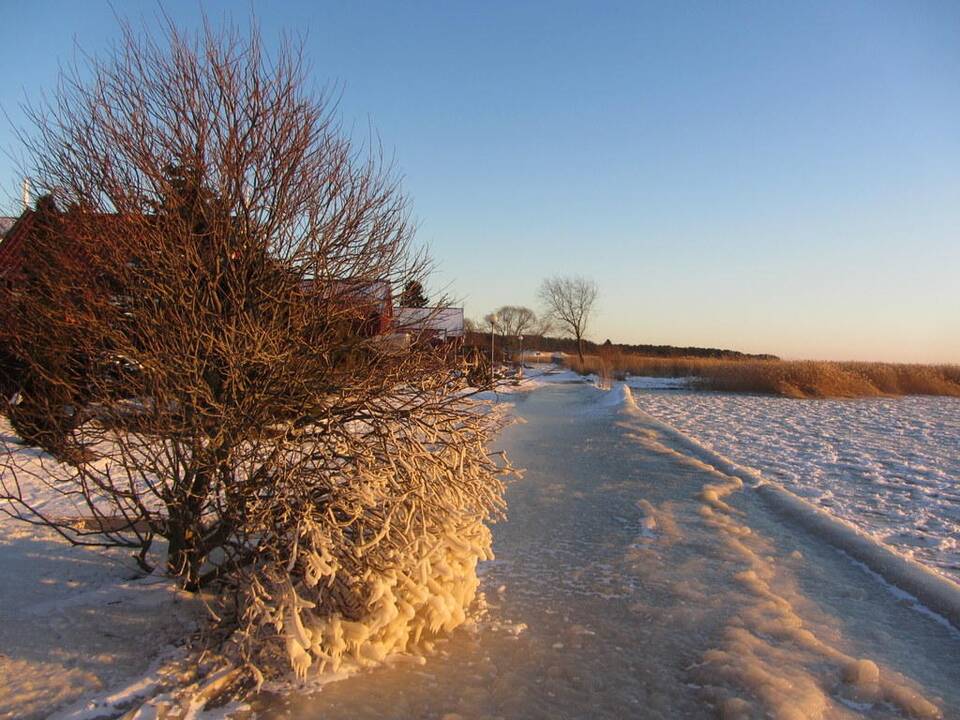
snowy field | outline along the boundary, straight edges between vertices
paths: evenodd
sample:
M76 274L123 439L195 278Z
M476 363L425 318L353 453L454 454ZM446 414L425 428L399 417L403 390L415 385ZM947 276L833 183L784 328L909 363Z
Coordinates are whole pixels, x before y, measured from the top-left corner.
M644 382L628 380L639 408L740 465L751 468L853 524L905 554L960 581L960 399L910 396L901 398L850 400L795 400L762 396L683 391L679 392L647 392Z

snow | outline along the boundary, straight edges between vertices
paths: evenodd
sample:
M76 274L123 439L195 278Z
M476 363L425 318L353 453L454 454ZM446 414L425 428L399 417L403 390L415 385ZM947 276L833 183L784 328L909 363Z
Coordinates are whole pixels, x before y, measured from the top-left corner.
M894 556L863 530L885 539L900 520L883 514L895 500L870 496L871 482L849 468L836 470L841 457L873 463L871 473L907 466L927 517L954 517L939 503L955 470L956 454L938 443L956 443L957 406L919 399L832 403L785 401L655 389L645 382L599 390L595 379L539 368L527 371L528 388L515 393L489 393L489 400L517 416L497 443L526 474L508 485L509 520L493 527L494 560L478 563L479 585L463 586L479 600L451 634L432 641L418 657L398 656L381 665L328 676L329 684L275 686L242 712L295 718L476 717L716 718L789 717L939 718L960 714L960 635L914 590L890 580L891 566L869 562L846 540L846 528L881 557ZM165 687L164 662L177 653L169 644L187 632L200 608L158 576L143 577L123 553L73 549L49 532L0 517L0 574L17 581L0 585L0 719L55 716L71 720L112 717ZM826 445L834 447L834 466L819 462ZM813 532L800 518L817 517L824 527ZM42 500L43 488L28 485L24 491ZM441 612L431 619L441 624L452 614ZM827 489L834 505L819 503Z
M49 716L54 710L74 705L82 709L89 700L120 684L140 681L156 662L176 651L171 644L181 642L192 630L203 607L198 599L177 591L171 581L158 575L144 576L127 551L73 547L53 531L18 521L0 512L0 646L0 718L24 720ZM35 472L34 481L22 484L23 496L51 508L48 488L39 480L57 465L41 452L16 445L8 424L0 423L0 454L9 448L18 454L18 461ZM117 697L109 705L113 712L133 701L132 697ZM103 713L89 713L75 717L99 717Z
M596 378L586 378L572 371L558 368L551 364L526 364L522 376L498 381L493 390L478 392L474 389L473 398L482 401L495 401L504 396L514 395L520 393L528 393L550 384L560 384L596 382Z
M960 582L960 412L960 398L911 397L855 400L795 400L771 397L697 392L639 392L633 393L639 408L719 454L775 482L905 554Z

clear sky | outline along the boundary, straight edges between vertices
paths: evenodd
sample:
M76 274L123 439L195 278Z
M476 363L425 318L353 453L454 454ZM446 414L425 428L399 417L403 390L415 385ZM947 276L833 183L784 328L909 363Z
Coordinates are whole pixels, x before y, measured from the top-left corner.
M424 241L440 267L431 284L463 299L468 316L479 317L502 303L536 306L536 289L544 275L579 273L597 280L602 296L589 337L625 342L719 346L788 357L960 362L960 2L556 2L204 2L213 20L228 14L245 23L252 7L268 40L285 30L305 33L317 84L340 83L343 121L364 136L371 123L404 176ZM2 2L6 31L0 49L0 105L16 123L21 99L54 87L58 62L71 60L75 40L85 51L102 52L118 32L106 1L62 2ZM1 208L16 212L20 179L8 158L0 157ZM197 2L164 2L167 12L184 25L198 23ZM155 17L156 2L119 2L114 6L132 20ZM16 148L7 123L0 121L0 148Z

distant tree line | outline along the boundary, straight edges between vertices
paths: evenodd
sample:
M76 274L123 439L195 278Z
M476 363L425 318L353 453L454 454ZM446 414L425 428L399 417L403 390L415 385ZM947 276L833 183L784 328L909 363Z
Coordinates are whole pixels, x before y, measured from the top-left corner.
M610 342L609 346L612 350L632 354L654 357L674 358L681 357L691 357L736 360L779 360L778 356L770 354L752 354L726 349L643 344L627 344ZM534 351L576 354L578 345L576 339L537 335L524 335L524 347ZM474 329L466 332L464 345L489 350L490 342L490 332ZM583 340L583 349L586 354L596 354L604 344ZM501 337L499 333L495 333L497 338ZM498 339L497 346L501 345Z
M630 354L635 354L656 357L697 357L719 359L744 360L780 360L778 356L771 354L752 354L726 349L693 347L693 346L682 347L666 345L632 344L625 344L611 343L612 348ZM594 350L600 347L591 343Z

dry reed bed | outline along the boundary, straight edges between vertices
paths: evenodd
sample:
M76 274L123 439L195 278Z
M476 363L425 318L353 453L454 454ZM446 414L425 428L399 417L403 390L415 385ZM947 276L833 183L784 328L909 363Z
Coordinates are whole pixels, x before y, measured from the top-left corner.
M960 365L936 365L851 362L759 360L726 360L706 358L661 358L614 352L585 357L582 364L576 356L567 360L568 367L582 374L592 373L622 379L629 375L664 377L692 377L700 388L720 391L770 394L794 398L845 398L911 394L960 397Z

